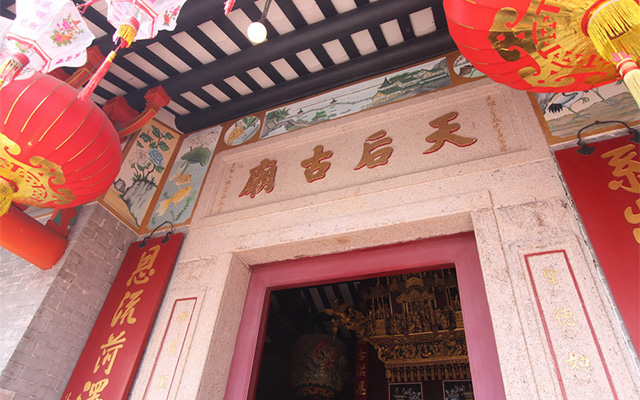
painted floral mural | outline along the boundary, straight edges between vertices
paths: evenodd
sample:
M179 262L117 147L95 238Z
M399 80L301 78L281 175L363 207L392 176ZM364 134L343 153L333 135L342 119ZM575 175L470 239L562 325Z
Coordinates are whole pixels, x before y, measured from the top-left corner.
M103 203L127 222L137 228L144 225L144 220L151 201L158 188L179 139L179 135L167 127L153 120L143 128L133 140L131 147L123 162L121 172L103 199Z
M156 204L152 215L147 226L149 230L166 221L176 224L184 223L190 219L214 152L221 130L220 125L192 134L185 138L179 150L166 182L161 190L161 194Z

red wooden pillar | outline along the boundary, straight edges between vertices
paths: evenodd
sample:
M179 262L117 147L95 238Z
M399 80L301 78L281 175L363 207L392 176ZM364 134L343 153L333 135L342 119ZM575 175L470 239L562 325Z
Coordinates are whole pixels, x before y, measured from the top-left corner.
M0 219L0 246L8 250L40 268L44 270L51 268L63 255L67 247L67 239L49 228L43 225L22 211L16 206L12 205L7 212Z

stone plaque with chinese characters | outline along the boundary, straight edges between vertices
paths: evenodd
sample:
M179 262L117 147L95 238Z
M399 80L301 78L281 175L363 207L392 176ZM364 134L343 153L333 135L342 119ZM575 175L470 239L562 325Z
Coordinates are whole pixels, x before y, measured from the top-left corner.
M63 400L94 400L103 399L118 400L127 398L154 321L184 237L182 232L169 236L167 241L161 237L131 244L107 297L63 395Z
M585 308L584 301L568 256L564 250L559 250L524 255L525 263L536 303L542 322L542 327L558 378L558 382L563 399L579 399L586 391L600 398L616 398L616 393L611 381L608 365L603 357L600 343L594 333L591 319Z
M261 206L293 200L302 204L316 203L351 197L356 189L361 193L373 193L416 182L436 180L466 171L476 170L499 156L510 156L529 147L528 132L510 98L518 95L501 86L491 85L479 96L456 90L407 100L300 130L294 135L285 135L220 153L214 162L216 189L214 198L208 201L207 216L217 216L249 210Z
M183 351L188 331L192 321L193 313L195 309L197 298L189 298L179 299L175 301L155 364L143 398L151 400L158 400L168 398L175 383L177 366Z

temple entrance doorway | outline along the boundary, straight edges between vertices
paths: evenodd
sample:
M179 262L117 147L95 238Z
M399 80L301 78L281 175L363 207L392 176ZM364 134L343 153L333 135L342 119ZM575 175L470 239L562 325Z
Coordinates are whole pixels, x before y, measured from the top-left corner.
M261 360L274 362L273 350L285 341L296 344L292 336L299 325L311 332L319 331L331 340L334 331L352 344L347 349L347 381L336 399L358 399L359 382L356 361L365 343L369 350L367 367L369 396L375 389L377 394L369 399L416 400L417 392L435 391L439 386L442 395L469 392L472 384L474 399L502 400L505 396L481 268L473 233L451 236L329 255L254 266L252 270L224 399L295 399L297 390L281 388L282 394L270 395L268 380L289 381L291 377L269 376L279 370L300 372L311 368L309 362L294 360L293 368L280 355L260 379ZM315 351L325 372L329 370L329 359L337 357L317 339L299 346L302 353ZM288 327L269 329L270 320L287 320L286 316L268 311L281 308L287 302L285 314L300 314ZM313 295L325 296L330 307L314 316L304 307L316 302ZM407 354L417 352L413 357L414 364L406 364ZM305 295L301 288L308 288L309 296ZM335 298L328 298L329 287ZM451 400L465 399L449 395ZM349 308L349 296L354 306ZM360 295L364 300L358 304Z
M257 389L256 400L334 399L339 400L474 400L455 265L444 265L436 269L309 287L287 289L272 292Z

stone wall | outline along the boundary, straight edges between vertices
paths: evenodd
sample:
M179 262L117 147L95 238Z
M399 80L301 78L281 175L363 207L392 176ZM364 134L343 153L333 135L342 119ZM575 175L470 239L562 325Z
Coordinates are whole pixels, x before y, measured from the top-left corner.
M0 319L14 322L8 327L3 323L0 353L5 361L0 378L0 387L5 397L13 394L15 400L35 399L39 400L60 398L114 279L129 244L138 236L98 204L82 207L77 222L71 232L68 249L62 259L50 270L42 271L3 250L0 254L3 262L0 272L3 278L1 286Z

